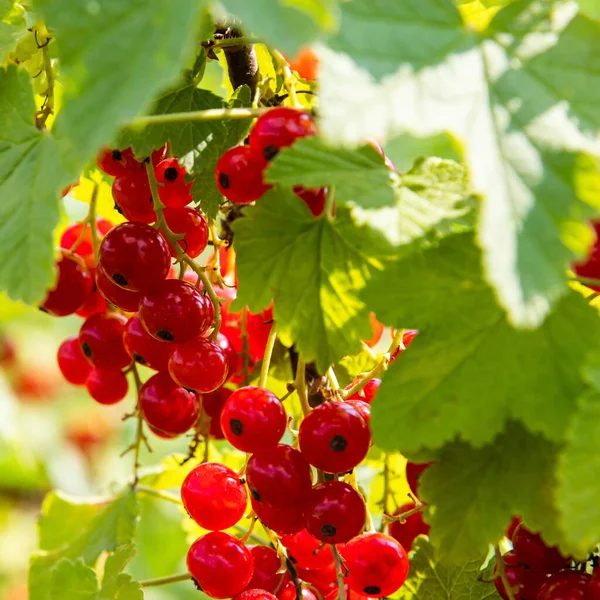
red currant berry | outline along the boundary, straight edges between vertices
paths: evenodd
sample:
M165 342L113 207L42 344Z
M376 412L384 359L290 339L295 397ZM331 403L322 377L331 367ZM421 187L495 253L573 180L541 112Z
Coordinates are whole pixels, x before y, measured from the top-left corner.
M600 222L592 222L596 236L594 243L590 249L588 255L584 260L576 262L572 266L573 271L580 277L592 279L600 279ZM600 291L600 286L587 285L589 288L595 291Z
M159 196L161 200L167 207L174 208L182 208L189 204L192 200L190 189L192 184L185 182L186 171L184 167L179 164L176 158L167 158L158 163L155 169L156 180L159 185Z
M247 386L239 389L230 396L225 405L221 414L221 427L227 439L236 449L249 453L254 453L277 446L285 431L287 419L286 414L281 402L271 391L255 386Z
M228 379L234 376L241 366L239 363L241 360L241 356L239 356L235 348L227 336L220 331L217 335L216 343L223 351L227 359L228 371Z
M348 405L352 406L363 418L368 425L370 425L370 420L371 416L370 411L370 405L366 402L362 400L358 399L350 399L346 401Z
M82 351L88 360L96 369L107 370L122 370L131 363L131 358L126 351L123 342L123 336L127 319L122 315L115 313L97 313L85 320L79 332L79 339Z
M312 410L304 419L300 425L298 441L301 452L308 462L318 469L331 473L342 473L350 470L357 466L366 457L371 441L371 435L368 425L354 407L342 402L327 402Z
M147 332L157 339L168 342L184 343L196 338L208 330L212 323L214 316L214 308L209 298L201 293L189 283L176 279L167 279L150 292L143 296L139 305L139 317Z
M272 159L282 148L290 146L299 138L314 135L318 132L315 123L310 115L288 107L278 107L269 111L258 118L250 134L250 148L259 153L267 160Z
M379 388L381 384L381 379L373 378L364 386L363 391L366 403L370 403L374 400Z
M152 195L147 175L144 169L138 171L130 172L115 179L112 186L112 195L116 204L125 218L130 221L149 224L156 222L156 215L154 208Z
M389 535L398 541L405 549L410 550L414 540L419 535L429 535L430 526L423 521L422 512L417 512L405 518L404 524L397 520L392 522L389 527ZM395 511L394 515L405 513L415 508L415 503L408 503L401 506Z
M181 248L189 257L194 258L200 255L207 248L209 235L208 226L205 219L199 211L188 207L182 208L165 208L163 212L164 217L169 228L174 234L184 234L184 238L177 240L177 242ZM177 255L174 249L170 246L171 254L174 258Z
M111 405L116 403L123 399L126 395L128 390L128 382L126 377L120 370L104 370L92 369L86 381L86 387L91 397L100 404L107 405Z
M175 381L186 388L190 388L202 393L212 392L221 386L227 378L227 359L224 353L218 345L210 340L203 338L198 338L189 342L176 346L170 358L169 365L169 372Z
M263 589L255 589L248 589L241 593L236 596L234 600L277 600L277 596Z
M163 236L151 226L141 223L124 223L117 226L108 232L101 244L99 261L106 274L115 283L121 287L134 291L147 291L162 282L168 274L171 261L167 243Z
M120 287L111 280L106 274L100 264L95 271L95 280L97 291L106 301L120 309L127 312L134 312L138 310L139 303L142 297L140 292L128 290Z
M563 568L568 563L568 558L564 557L556 547L550 547L545 544L540 536L530 531L521 524L516 530L513 536L513 549L518 558L531 568L546 574L553 573Z
M309 81L316 79L318 75L320 62L317 54L311 48L305 47L306 48L301 48L293 59L287 59L291 69L297 72L302 79Z
M519 559L512 551L503 555L504 567L505 573L509 586L512 587L514 600L519 600L536 599L540 587L545 579L544 575L533 570L519 560ZM504 600L510 600L501 577L497 576L494 581L495 586L498 593Z
M260 198L270 187L263 181L263 173L267 163L259 154L248 146L237 146L224 153L217 164L215 176L218 189L230 201L239 204L248 204Z
M282 571L282 562L273 548L265 546L255 546L250 549L253 557L254 569L252 577L248 585L248 590L258 589L267 591L273 594L280 590L289 578L287 571Z
M546 580L539 590L535 600L591 600L590 593L590 583L593 577L584 571L574 570L564 570L554 574Z
M306 205L315 218L319 216L324 212L326 202L327 188L312 188L310 189L299 186L294 188L294 192Z
M409 568L409 561L405 550L396 540L389 536L381 533L365 533L355 538L342 548L341 552L348 570L346 581L350 589L358 594L374 597L388 596L397 591L404 583L407 577Z
M154 429L169 435L180 435L188 431L196 422L199 412L199 400L197 394L177 385L166 372L156 374L146 381L140 390L139 399L140 409L146 422Z
M106 301L103 296L99 293L95 281L95 273L96 269L90 269L90 275L92 279L92 291L87 296L82 306L74 313L85 319L94 314L108 311L108 306Z
M136 316L129 318L123 338L125 347L128 353L135 362L158 371L166 371L168 368L168 363L173 347L167 343L157 340L148 334L141 324L140 319Z
M285 506L298 505L304 505L312 487L312 481L310 467L301 453L297 450L287 445L281 444L275 447L256 453L249 459L246 470L246 479L252 496L257 502L280 508Z
M98 167L106 174L115 177L123 175L136 168L138 168L142 165L136 161L130 147L122 151L105 148L98 155L96 161Z
M58 348L57 357L58 366L64 378L70 383L76 385L84 385L92 368L83 353L80 346L78 337L75 336L65 339Z
M249 348L251 357L256 361L262 360L266 346L267 341L272 327L273 313L273 308L272 306L258 314L248 312L247 317L247 328Z
M330 546L324 544L313 536L305 529L293 535L283 535L280 542L287 548L290 561L295 565L308 569L318 569L325 568L333 563L333 554Z
M277 595L278 600L296 600L298 597L297 589L293 582L289 582ZM317 600L317 596L308 588L305 587L301 589L300 598L302 600Z
M252 576L253 570L253 559L250 550L238 539L224 532L211 532L196 540L189 549L187 557L187 565L188 571L207 595L217 599L230 598L242 592L247 586Z
M320 592L323 596L328 594L333 590L337 590L337 576L334 563L323 569L306 569L296 566L297 575L301 580L310 584Z
M233 391L224 387L221 387L213 392L207 393L203 395L203 409L206 414L212 418L220 419L222 410L227 400L232 395Z
M73 252L83 258L90 257L94 255L91 227L82 223L77 223L68 227L61 236L60 245L61 248L70 249L80 240L81 240ZM103 236L112 228L112 224L108 221L104 219L98 219L96 223L97 232L99 237Z
M283 508L270 506L261 502L251 499L252 508L261 522L278 535L291 534L297 533L304 528L303 508L302 504L288 506Z
M62 250L57 263L58 276L54 287L50 289L41 307L43 311L55 316L66 316L74 313L82 306L93 287L93 280L82 258L67 250Z
M414 494L418 496L419 485L419 481L423 472L427 470L434 462L418 463L408 461L406 467L406 478L410 489Z
M313 537L322 542L332 544L345 543L362 532L366 518L366 506L361 496L352 486L340 481L330 481L318 485L312 489L304 512L306 529Z
M184 506L191 517L202 527L209 530L223 530L233 526L243 517L247 503L247 494L246 489L239 477L234 471L224 465L216 463L203 463L190 472L185 479L181 488L181 496Z
M158 429L148 424L148 427L153 434L158 437L164 439L173 439L179 436L176 434L169 434Z
M345 596L346 600L371 600L369 596L360 595L349 589L349 588L346 584L344 587ZM339 591L336 585L335 588L325 595L324 594L323 600L336 600L339 596Z

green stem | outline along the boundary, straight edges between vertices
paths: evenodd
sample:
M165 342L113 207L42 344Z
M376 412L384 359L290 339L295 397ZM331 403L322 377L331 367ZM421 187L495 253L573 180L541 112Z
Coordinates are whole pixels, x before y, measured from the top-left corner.
M338 596L339 600L346 600L345 586L343 569L341 557L337 548L335 545L331 545L332 552L336 571L338 586Z
M600 280L592 278L583 277L577 276L578 277L574 277L570 280L576 281L582 284L587 286L600 287Z
M396 334L391 343L385 355L381 359L379 363L368 372L356 383L348 389L341 392L342 397L346 399L362 390L369 381L376 377L388 368L391 354L400 346L404 332L401 328Z
M494 548L496 563L497 570L503 585L504 589L509 600L515 600L512 586L510 584L506 575L504 559L503 558L498 547L496 545Z
M334 216L335 186L330 186L327 191L325 207L323 213L328 220L333 220Z
M263 360L261 368L258 386L265 389L267 383L268 375L272 354L277 336L276 326L273 324L269 333L264 353Z
M241 329L242 347L242 352L244 385L247 386L249 383L249 343L247 327L247 308L244 308L242 312L241 322L240 325Z
M305 362L300 358L298 358L296 373L296 377L294 382L294 386L298 394L304 417L309 414L311 409L308 401L308 397L306 385L305 368Z
M99 186L98 182L95 182L90 201L90 205L87 220L89 226L91 231L92 245L95 258L98 260L98 256L100 243L97 227L97 201L99 193Z
M211 339L216 340L221 324L222 319L220 303L219 299L213 287L204 270L198 270L196 272L203 283L205 289L213 305L215 316L215 321L214 328L211 334ZM189 263L186 259L186 262L189 266ZM192 263L191 259L187 259Z
M174 575L141 581L140 584L141 587L152 587L165 585L184 581L191 580L191 577L189 573L181 573L183 574Z
M278 50L272 50L272 55L276 62L278 67L281 69L283 76L283 80L284 86L289 95L291 101L294 108L298 109L302 109L302 106L297 97L295 86L296 81L286 60Z
M36 124L38 129L44 129L49 116L54 113L54 94L55 82L51 59L48 50L49 39L41 47L43 58L43 67L47 80L47 89L45 95L44 107L40 112Z
M137 490L142 493L159 498L180 506L183 506L182 502L180 498L174 495L164 491L160 490L156 490L150 487L142 485L138 485Z
M240 45L250 45L260 43L264 43L259 38L253 37L238 37L236 38L227 38L220 40L211 43L209 47L212 49L217 49L221 48L232 47Z
M147 442L143 429L143 418L139 403L139 396L142 385L137 369L137 365L134 361L131 367L131 371L133 375L136 387L138 398L136 409L137 413L137 417L136 438L133 445L134 453L134 478L132 486L135 490L139 481L139 475L138 470L140 466L139 460L142 442L148 443Z

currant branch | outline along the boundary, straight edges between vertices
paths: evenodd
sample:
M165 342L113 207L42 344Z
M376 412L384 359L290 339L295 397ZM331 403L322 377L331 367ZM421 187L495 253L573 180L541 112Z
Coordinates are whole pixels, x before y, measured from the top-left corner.
M515 600L513 589L508 580L506 573L504 559L498 547L499 546L494 546L494 551L496 562L496 567L500 578L504 587L508 600Z
M308 400L307 388L306 387L305 364L303 360L299 357L297 362L296 375L294 383L294 386L298 394L304 417L309 414L311 410Z
M338 585L338 596L339 600L346 600L345 585L345 579L343 564L343 560L336 546L331 544L331 548L334 560L335 567Z
M270 330L265 349L258 383L258 387L265 388L267 383L269 369L273 351L277 335L276 327L273 325Z
M38 47L41 50L43 58L43 70L46 74L47 86L44 102L41 109L37 114L36 119L36 127L41 130L45 128L47 120L54 112L55 80L51 59L48 50L48 46L51 40L50 36L41 45L37 38L37 29L34 33Z

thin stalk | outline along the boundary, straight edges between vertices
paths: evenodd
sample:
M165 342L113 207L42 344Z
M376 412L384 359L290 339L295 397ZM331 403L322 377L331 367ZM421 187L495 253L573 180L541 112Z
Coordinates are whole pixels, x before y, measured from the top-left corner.
M153 496L180 506L183 506L182 502L180 498L174 495L164 491L160 490L156 490L150 487L142 485L138 485L137 490L141 493L151 496Z
M90 201L88 215L86 219L91 231L90 230L92 241L92 246L95 258L98 260L98 256L100 244L97 227L97 203L99 192L99 186L98 182L95 182Z
M43 58L43 69L46 75L47 83L47 88L45 94L45 99L43 107L39 113L36 122L37 129L44 129L48 118L54 113L54 96L55 80L50 56L48 50L48 45L51 39L48 39L43 45L39 46L42 52Z
M243 308L242 314L240 326L241 326L242 349L243 371L243 378L244 384L246 387L249 383L249 342L247 328L247 309Z
M277 336L276 326L273 324L269 333L266 345L258 383L258 387L265 388L267 383L269 368L275 343Z
M346 600L345 586L342 559L336 546L335 545L331 545L332 552L336 571L338 586L338 596L339 600Z
M294 382L294 386L298 394L302 410L304 416L308 415L311 410L308 400L307 387L306 389L305 366L304 361L300 358L298 358L296 372L296 377Z
M241 45L250 45L260 43L264 43L259 38L253 37L242 37L235 38L227 38L210 43L210 49L216 49L229 47Z
M140 458L141 445L144 443L149 447L143 429L143 418L139 403L139 394L142 386L136 363L132 362L131 371L133 375L138 397L138 402L136 408L137 416L136 437L132 447L134 452L134 479L132 485L133 490L137 487L139 480L139 474L138 470L140 466L139 458Z
M328 370L327 371L326 375L331 386L331 387L334 391L338 391L340 387L336 376L333 367L330 366Z
M165 585L184 581L191 580L191 577L189 573L184 573L175 575L146 580L140 582L140 586L143 588L148 587L153 587Z
M500 552L499 548L495 545L494 550L497 570L501 580L507 596L508 596L508 600L516 600L511 586L506 575L505 566L504 560Z
M295 79L286 60L278 50L272 50L272 55L276 62L278 67L282 70L284 87L288 93L294 108L301 109L302 106L298 99L295 87Z
M330 186L327 191L325 207L323 213L330 221L334 219L335 195L335 186Z

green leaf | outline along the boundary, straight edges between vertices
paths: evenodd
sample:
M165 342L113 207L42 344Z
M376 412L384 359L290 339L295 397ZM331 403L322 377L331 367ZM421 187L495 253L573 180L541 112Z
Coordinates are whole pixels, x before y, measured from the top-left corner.
M0 253L3 259L0 265L0 289L5 290L11 298L33 304L43 299L55 276L53 254L54 243L53 231L59 220L59 191L76 175L67 171L59 160L58 144L53 135L37 130L34 124L35 103L30 77L26 71L12 65L4 69L0 68L0 209Z
M136 553L136 548L131 543L120 547L113 553L108 556L105 565L101 588L98 596L98 600L110 599L127 600L143 600L144 596L140 584L136 581L134 581L130 575L121 573L123 570Z
M386 374L372 411L372 424L376 443L383 448L411 451L423 447L438 447L457 436L476 445L487 443L502 430L508 418L521 420L533 433L542 433L553 441L562 439L577 398L585 387L581 371L588 352L597 347L600 339L600 319L579 294L570 291L538 330L515 330L508 323L481 271L481 255L469 233L444 238L438 247L407 257L376 278L362 296L381 322L394 326L420 329L420 333L403 356Z
M247 135L251 124L250 120L226 120L211 122L212 133L207 134L206 140L198 145L188 154L184 158L184 162L195 178L192 190L194 200L209 217L215 218L223 198L215 184L215 171L217 162L226 150L241 143ZM250 90L247 86L241 86L233 94L227 106L231 108L249 107L251 103Z
M21 35L26 34L27 26L25 10L22 5L17 5L11 0L3 0L0 4L0 64L2 64L7 56L16 46Z
M267 181L290 187L302 185L308 188L336 186L336 202L351 202L367 208L385 206L394 204L395 200L393 185L398 179L397 174L386 166L383 157L369 144L357 150L335 149L327 146L320 137L311 137L298 140L293 146L280 152L271 163L266 175Z
M56 33L60 63L60 79L64 86L63 105L55 123L55 129L70 142L65 151L83 163L93 156L100 146L111 142L119 126L127 122L149 106L154 96L178 76L178 71L192 56L197 24L205 4L203 0L179 0L176 8L160 0L100 0L96 2L71 2L67 0L37 0L36 7L42 14L46 22Z
M449 131L464 142L466 158L475 191L484 197L479 226L479 241L484 250L486 277L493 285L512 322L521 327L538 326L565 291L565 271L572 259L585 252L587 239L583 222L600 209L600 185L596 162L578 151L598 151L600 76L600 23L577 15L569 22L553 9L553 3L514 2L495 16L486 35L479 37L458 22L458 13L449 0L403 0L393 3L401 13L418 5L421 16L404 24L420 35L419 44L410 36L399 36L394 27L393 50L406 39L414 50L385 54L389 62L379 61L385 48L372 44L386 39L385 33L353 35L353 26L346 30L342 19L342 38L362 40L369 53L364 56L349 44L332 44L335 49L350 52L353 57L324 50L320 79L321 132L331 143L358 144L368 136L382 137L404 131L423 136ZM376 61L373 73L397 71L380 84L355 62L370 67L369 55ZM343 5L344 14L373 10L370 0L359 0ZM364 118L364 107L369 106L369 118ZM371 23L380 28L376 17Z
M448 134L438 134L440 135L425 137L416 137L409 135L400 135L386 141L383 146L385 153L394 164L399 172L407 171L412 167L416 157L429 157L433 156L454 161L459 163L463 162L463 151L459 141Z
M591 17L596 19L600 19L600 6L596 0L579 0L579 7L581 12Z
M316 39L322 30L319 23L314 17L318 17L318 13L314 13L314 1L312 10L304 11L302 6L306 1L283 2L279 0L254 0L251 4L244 0L221 0L221 3L229 13L241 19L246 30L256 35L273 46L283 51L290 56L294 56L303 47L308 45ZM323 15L318 19L323 24ZM325 16L326 21L330 20Z
M349 210L341 206L337 208L335 220L313 217L302 201L290 191L276 188L265 195L256 206L245 210L245 217L234 222L239 290L236 302L256 313L265 308L274 300L274 316L282 344L289 346L293 343L306 362L316 360L321 373L345 355L356 354L360 349L360 340L371 337L368 306L357 295L381 267L390 249L383 239L366 227L358 227L353 221Z
M39 523L40 551L32 555L30 567L29 580L31 600L48 600L49 586L53 574L53 570L61 559L81 559L88 565L93 565L102 552L113 552L121 546L129 544L133 541L138 515L138 511L135 493L128 491L121 496L105 499L81 501L56 492L51 493L45 498Z
M418 68L444 58L448 52L461 44L463 36L461 31L462 19L451 1L443 0L381 0L375 3L370 0L355 0L342 4L340 29L338 35L328 41L328 45L335 50L347 53L355 62L378 78L396 71L402 60Z
M580 400L578 409L569 427L566 446L560 457L558 469L558 485L557 496L560 513L559 521L566 538L578 555L585 556L595 547L600 537L600 509L598 502L600 487L597 474L600 467L600 457L596 450L600 432L600 394L585 394Z
M416 549L411 558L409 577L400 592L400 599L405 600L483 600L487 598L497 598L493 583L480 581L485 572L481 569L485 562L486 554L480 554L479 558L474 559L459 565L449 565L440 563L433 547L426 539L421 537L414 544Z
M505 431L491 443L478 449L462 442L451 443L442 450L438 461L421 476L419 492L423 500L429 504L426 520L431 524L430 538L432 543L445 559L454 562L477 557L486 552L489 544L497 544L514 515L522 515L528 527L542 531L546 540L553 544L560 540L555 524L557 514L554 502L555 475L557 447L541 437L530 434L520 425L511 422Z

